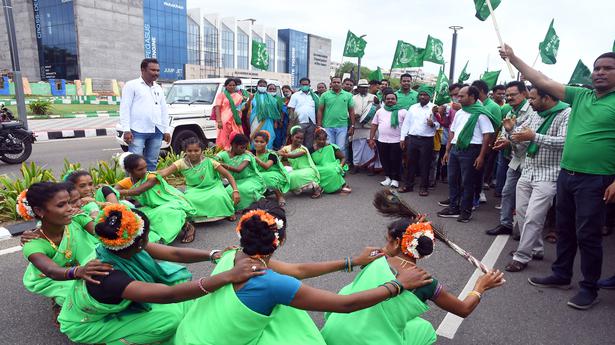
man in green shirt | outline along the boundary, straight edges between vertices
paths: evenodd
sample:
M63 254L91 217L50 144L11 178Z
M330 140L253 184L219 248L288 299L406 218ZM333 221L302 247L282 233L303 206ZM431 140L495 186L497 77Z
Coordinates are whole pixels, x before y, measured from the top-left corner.
M568 301L568 306L579 309L588 309L597 302L597 292L599 287L613 287L615 279L610 278L598 283L602 267L602 237L601 230L604 224L606 204L615 202L615 129L615 53L610 52L600 55L593 64L592 81L594 90L562 85L550 79L528 65L515 55L510 46L504 45L500 51L501 58L506 58L536 87L570 104L572 108L569 118L567 135L561 162L561 171L557 180L556 219L558 232L557 257L552 266L552 275L545 277L533 277L529 279L530 284L541 287L568 287L572 278L574 261L578 246L581 258L581 271L584 279L580 282L580 291Z
M317 127L324 128L328 136L329 142L338 146L342 152L345 152L345 145L347 140L347 136L352 136L354 133L354 125L355 119L353 98L351 93L342 90L342 81L340 77L333 77L331 80L331 89L321 95L317 115ZM348 119L350 119L351 127L348 127Z
M412 80L412 76L407 73L403 73L400 78L400 83L401 89L395 92L397 96L398 101L397 105L403 109L409 109L410 106L418 102L418 91L412 90L411 86Z

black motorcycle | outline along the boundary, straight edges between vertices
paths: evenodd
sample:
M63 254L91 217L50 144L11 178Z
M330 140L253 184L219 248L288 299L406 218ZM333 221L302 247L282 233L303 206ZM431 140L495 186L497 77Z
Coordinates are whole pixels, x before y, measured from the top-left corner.
M10 164L18 164L23 162L28 159L32 151L32 143L36 140L34 134L25 128L21 122L17 121L9 121L5 122L0 122L0 161Z

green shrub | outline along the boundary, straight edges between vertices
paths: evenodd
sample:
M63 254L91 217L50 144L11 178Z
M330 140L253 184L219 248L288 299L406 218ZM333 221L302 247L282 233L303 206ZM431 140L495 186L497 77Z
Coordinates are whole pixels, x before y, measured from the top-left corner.
M35 183L49 181L57 181L50 170L39 166L32 162L28 165L23 162L20 171L23 178L14 180L5 175L0 176L0 221L13 220L17 220L16 205L16 198L22 191L28 188Z
M45 115L50 114L53 108L52 103L48 101L44 100L34 100L36 101L31 101L28 106L31 113L35 114L36 115Z

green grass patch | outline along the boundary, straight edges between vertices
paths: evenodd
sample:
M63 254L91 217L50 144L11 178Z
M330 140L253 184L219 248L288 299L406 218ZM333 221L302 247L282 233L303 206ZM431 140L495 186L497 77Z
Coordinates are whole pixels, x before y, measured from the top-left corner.
M76 113L93 112L99 111L118 112L119 110L119 105L101 105L79 104L53 104L50 113L52 115L63 115ZM16 106L8 106L9 109L17 116L17 111ZM28 115L34 115L29 110L28 111Z

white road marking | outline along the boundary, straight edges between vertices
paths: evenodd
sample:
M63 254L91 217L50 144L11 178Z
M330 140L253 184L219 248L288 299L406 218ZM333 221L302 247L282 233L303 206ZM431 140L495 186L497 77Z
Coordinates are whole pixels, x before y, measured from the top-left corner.
M447 314L439 326L436 332L438 335L452 340L464 319L451 313L447 313ZM508 235L498 235L493 242L485 255L481 261L488 267L493 267L506 244L510 236ZM458 297L463 300L474 287L477 280L482 273L480 270L476 269Z
M94 136L96 137L91 137L71 138L65 138L61 139L47 140L45 141L43 140L35 142L35 144L40 143L45 143L45 145L49 145L49 144L65 142L67 141L74 142L81 140L89 140L104 139L108 139L106 140L112 139L111 136ZM46 131L44 135L47 135Z
M4 240L12 238L12 236L8 229L7 229L4 227L0 227L0 240Z
M105 149L102 149L102 151L117 151L122 149L120 148L109 148Z
M3 255L12 253L20 251L22 247L20 246L14 246L16 247L12 247L5 249L0 250L0 256Z

